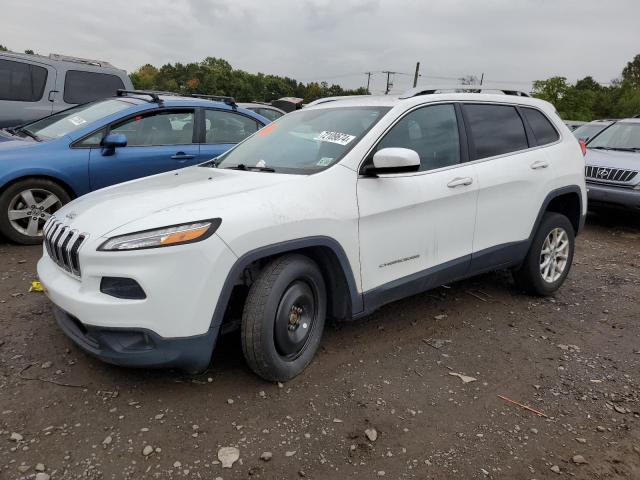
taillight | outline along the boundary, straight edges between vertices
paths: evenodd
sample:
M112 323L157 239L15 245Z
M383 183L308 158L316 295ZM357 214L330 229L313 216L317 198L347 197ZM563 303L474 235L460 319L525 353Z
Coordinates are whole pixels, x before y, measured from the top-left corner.
M585 156L587 152L587 150L586 143L584 139L579 139L579 143L582 151L583 156Z

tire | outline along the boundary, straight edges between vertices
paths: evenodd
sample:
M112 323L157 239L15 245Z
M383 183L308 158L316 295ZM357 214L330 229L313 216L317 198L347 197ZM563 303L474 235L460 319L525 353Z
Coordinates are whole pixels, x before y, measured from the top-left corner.
M51 180L39 178L28 178L13 183L0 194L0 233L13 242L26 245L30 245L42 243L42 228L46 220L57 210L70 201L70 196L63 187Z
M546 212L543 217L523 264L513 272L514 279L519 287L531 294L542 296L547 296L552 294L563 284L570 270L573 258L575 245L575 232L573 226L567 217L561 214L550 212ZM550 252L545 255L544 251Z
M245 304L242 318L241 337L244 356L251 370L264 379L270 381L287 381L301 373L312 360L319 346L324 326L326 314L327 295L324 279L317 265L308 257L297 254L290 254L275 259L263 269L249 291Z

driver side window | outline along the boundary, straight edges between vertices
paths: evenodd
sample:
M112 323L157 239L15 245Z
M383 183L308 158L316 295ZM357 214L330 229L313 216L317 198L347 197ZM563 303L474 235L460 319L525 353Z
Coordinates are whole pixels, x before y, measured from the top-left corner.
M420 158L420 166L419 171L426 171L453 165L460 163L460 142L455 107L451 104L442 104L423 107L413 111L400 120L383 138L377 145L376 150L395 147L411 149L417 152Z

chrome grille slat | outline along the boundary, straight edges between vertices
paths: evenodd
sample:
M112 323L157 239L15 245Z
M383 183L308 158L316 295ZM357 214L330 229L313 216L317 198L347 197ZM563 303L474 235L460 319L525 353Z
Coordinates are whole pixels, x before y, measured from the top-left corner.
M638 172L633 170L621 169L588 165L589 166L585 166L585 175L586 179L601 182L610 182L613 184L621 184L626 183L632 180L637 176Z
M44 245L48 255L58 266L73 275L78 277L82 276L79 262L79 251L87 236L84 234L64 224L53 217L51 217L43 229L44 241Z

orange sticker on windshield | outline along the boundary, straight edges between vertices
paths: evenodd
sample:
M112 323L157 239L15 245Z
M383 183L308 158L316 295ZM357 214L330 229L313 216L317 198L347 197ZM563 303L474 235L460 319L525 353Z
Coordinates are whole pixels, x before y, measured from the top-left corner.
M268 135L279 126L278 125L277 123L272 123L268 125L259 130L258 134L263 137Z

